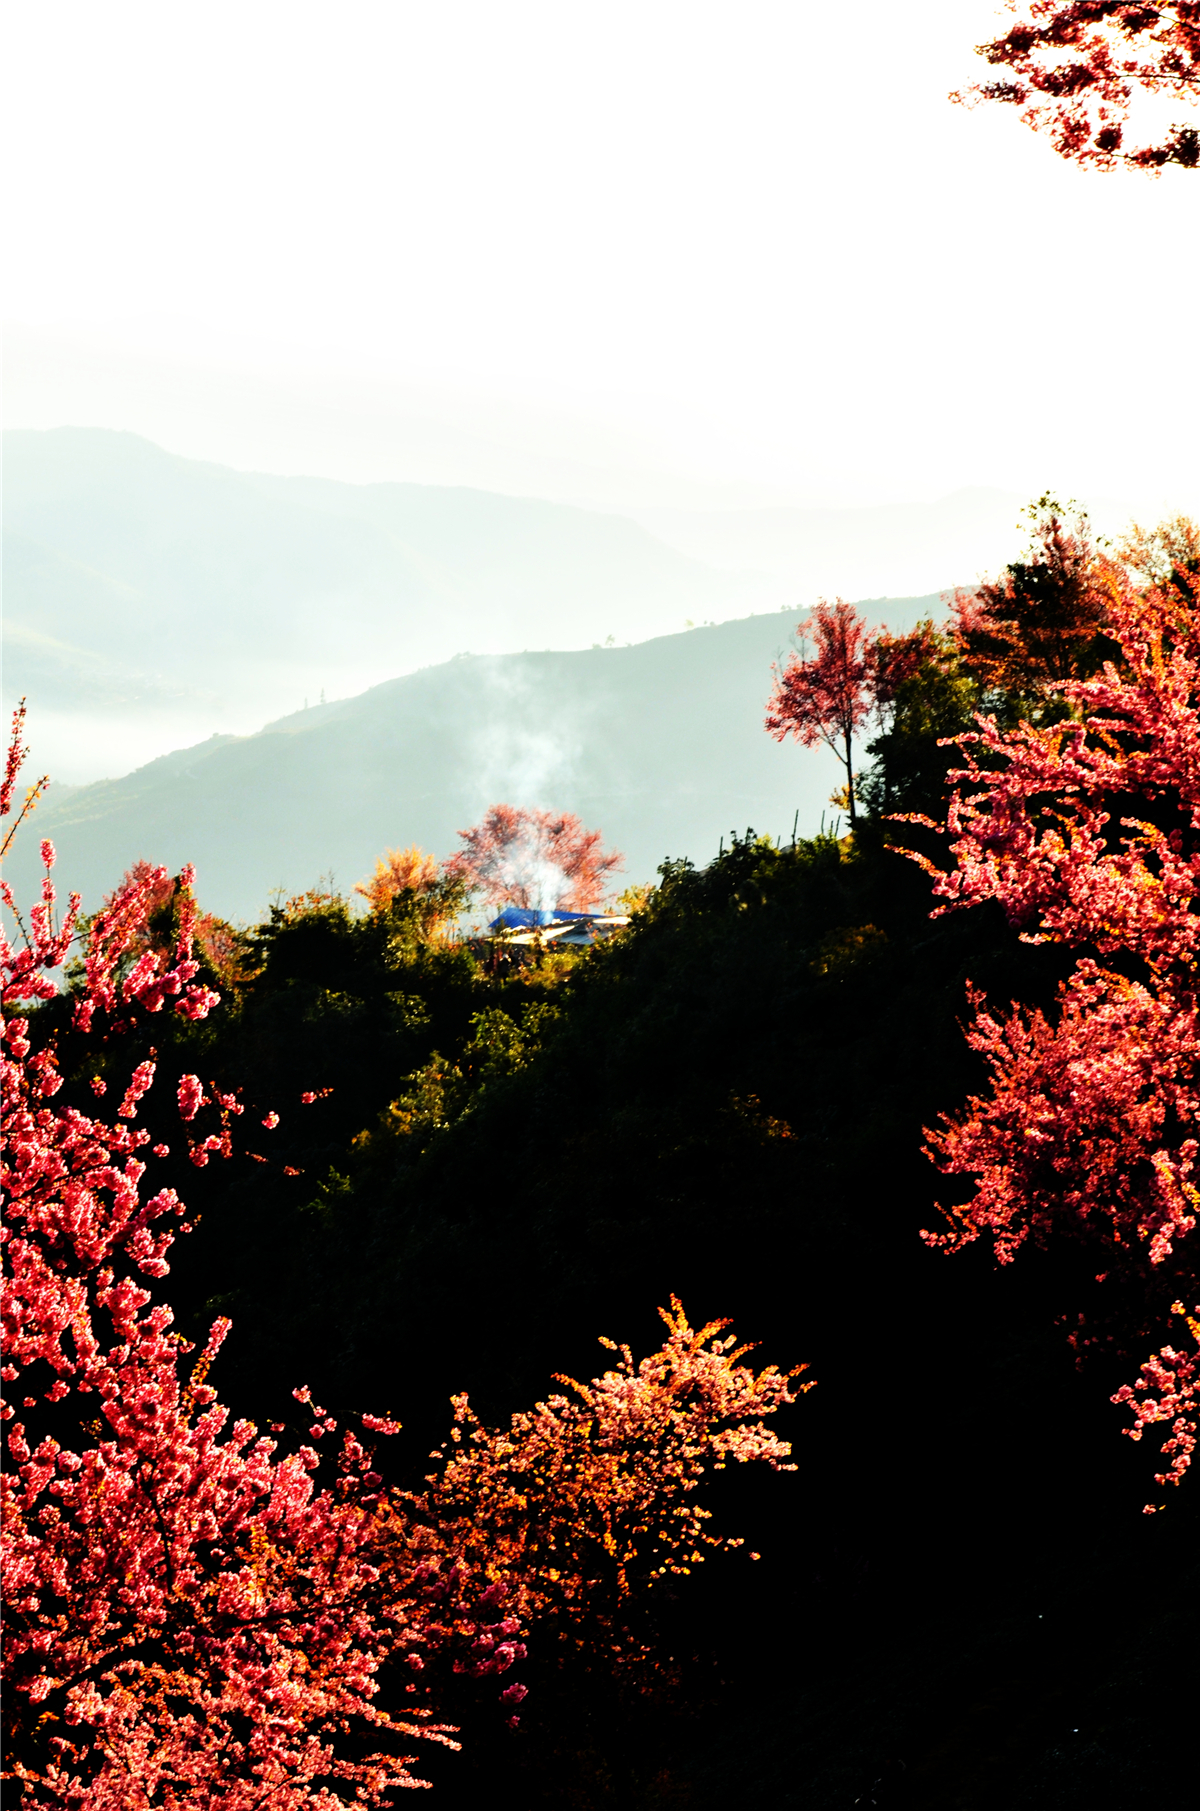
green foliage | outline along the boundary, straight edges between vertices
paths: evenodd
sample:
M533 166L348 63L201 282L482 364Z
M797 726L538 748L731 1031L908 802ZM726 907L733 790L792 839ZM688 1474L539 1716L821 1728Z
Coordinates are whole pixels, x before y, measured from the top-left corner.
M400 1091L379 1116L374 1127L364 1130L352 1142L358 1163L367 1163L374 1177L416 1160L428 1147L434 1136L459 1119L489 1085L516 1074L527 1066L563 1017L562 1010L543 999L483 1008L470 1016L458 1060L450 1062L435 1050L425 1064L402 1079Z
M964 664L954 638L931 623L919 625L926 632L928 651L915 672L899 684L884 731L868 746L873 765L859 782L859 795L871 815L881 819L893 813L922 812L936 816L943 803L946 772L957 763L957 751L945 741L972 729L974 713L984 705L980 684Z

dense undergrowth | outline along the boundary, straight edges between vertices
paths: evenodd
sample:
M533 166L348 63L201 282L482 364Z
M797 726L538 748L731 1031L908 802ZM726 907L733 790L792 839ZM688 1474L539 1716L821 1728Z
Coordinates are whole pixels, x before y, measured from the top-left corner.
M244 1087L246 1100L281 1111L280 1128L249 1142L270 1160L179 1166L178 1184L201 1217L173 1264L172 1285L185 1330L231 1315L222 1384L248 1410L271 1415L299 1376L335 1405L370 1395L405 1421L393 1464L417 1477L452 1390L466 1388L487 1418L527 1401L553 1368L587 1375L597 1331L637 1341L650 1331L647 1305L677 1292L696 1316L723 1311L763 1336L767 1359L810 1362L819 1386L790 1417L800 1470L731 1512L763 1559L726 1558L653 1607L653 1637L673 1657L652 1681L614 1679L555 1649L533 1654L532 1695L519 1733L483 1727L437 1783L451 1800L558 1805L852 1804L886 1773L887 1804L1085 1804L1120 1771L1125 1803L1151 1803L1180 1757L1139 1698L1158 1671L1184 1665L1177 1559L1169 1592L1129 1598L1118 1579L1177 1554L1191 1510L1183 1502L1161 1528L1138 1517L1142 1477L1092 1376L1081 1384L1054 1316L1086 1301L1087 1277L1043 1256L1000 1278L980 1251L950 1261L919 1243L942 1184L921 1154L921 1128L980 1083L960 1030L966 976L1001 998L1050 996L1055 952L1025 949L990 909L931 923L926 879L867 833L856 849L828 839L781 849L747 834L703 871L669 864L651 903L621 940L580 957L490 976L469 949L408 936L403 901L387 915L356 919L341 900L320 900L269 924L252 945L234 1011L173 1034L159 1061Z

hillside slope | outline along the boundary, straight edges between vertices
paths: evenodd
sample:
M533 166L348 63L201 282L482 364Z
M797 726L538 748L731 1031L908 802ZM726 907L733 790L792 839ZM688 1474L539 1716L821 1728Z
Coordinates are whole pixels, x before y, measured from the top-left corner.
M30 695L64 778L90 778L127 767L178 740L250 728L319 694L345 695L460 652L501 653L525 646L580 647L611 637L624 642L751 607L769 596L770 581L705 569L629 519L531 499L413 484L351 485L313 479L263 477L176 457L130 433L67 428L5 434L5 693Z
M648 880L668 855L707 860L733 828L789 837L798 811L801 834L815 830L841 772L831 755L778 745L761 728L771 663L786 647L795 618L775 612L614 649L462 658L380 685L350 700L297 713L245 738L218 737L162 758L123 778L51 794L37 817L37 834L54 837L64 879L94 905L138 856L177 867L193 860L205 905L231 917L260 915L273 889L300 890L331 870L344 888L366 875L383 846L416 841L444 856L456 846L455 834L497 799L574 810L626 853L629 879ZM864 613L897 629L938 608L936 596L868 604ZM20 894L34 884L35 837L30 837L9 865ZM36 713L30 721L34 761L40 765Z

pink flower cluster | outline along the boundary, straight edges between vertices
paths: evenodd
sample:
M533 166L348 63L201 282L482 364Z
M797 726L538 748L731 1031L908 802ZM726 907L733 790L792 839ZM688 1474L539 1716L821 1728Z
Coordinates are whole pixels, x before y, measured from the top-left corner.
M218 994L194 980L201 966L193 951L197 911L191 891L195 871L187 865L174 882L164 869L139 861L91 922L85 956L86 988L75 1005L76 1029L90 1031L97 1010L119 1023L120 1008L135 1005L153 1014L173 999L176 1011L188 1019L202 1019L219 1002ZM173 902L178 906L174 948L163 947L147 934L151 916Z
M991 718L963 741L967 764L957 772L947 825L957 866L945 874L921 857L945 910L996 899L1027 942L1062 944L1080 952L1053 1016L1016 1007L997 1017L972 993L975 1018L967 1037L991 1070L991 1090L930 1135L930 1151L945 1172L975 1178L974 1198L947 1213L951 1231L925 1237L955 1249L986 1233L1003 1263L1031 1236L1041 1242L1065 1232L1099 1242L1126 1266L1139 1255L1150 1277L1170 1260L1177 1278L1200 1202L1195 1181L1200 1113L1200 1028L1197 961L1200 954L1200 574L1179 573L1170 586L1141 591L1112 563L1103 569L1111 600L1107 630L1121 646L1123 661L1093 680L1058 684L1077 714L1065 724L1002 733ZM1172 1420L1170 1481L1178 1482L1190 1459L1200 1394L1198 1359L1165 1347L1115 1400L1136 1405L1135 1437L1152 1420Z
M417 1735L450 1741L425 1708L389 1720L375 1705L377 1671L409 1629L373 1560L383 1506L369 1451L350 1433L343 1438L332 1487L315 1488L316 1453L307 1446L285 1457L247 1421L230 1421L205 1378L229 1327L219 1319L196 1362L141 1279L162 1278L182 1205L170 1188L142 1196L148 1133L133 1123L155 1076L151 1058L134 1069L113 1124L46 1103L61 1087L52 1044L36 1050L22 1006L51 998L77 926L78 898L56 929L49 875L24 948L0 945L3 1008L4 1382L26 1413L2 1404L11 1464L3 1479L4 1674L15 1740L6 1764L29 1805L111 1808L186 1801L199 1806L292 1808L334 1802L339 1783L364 1802L378 1802L390 1787L417 1784L395 1746ZM168 876L145 867L127 880L89 927L75 1026L91 1033L129 1009L205 1014L216 997L195 985L188 909L169 959L147 937L147 919ZM384 1736L387 1754L359 1741L350 1758L336 1753L341 1731L352 1726ZM191 1118L204 1093L193 1076L180 1087L180 1112ZM94 1443L81 1449L68 1436L83 1423ZM224 1115L240 1111L233 1097L215 1096Z
M1172 1303L1172 1313L1184 1316L1193 1341L1193 1350L1184 1353L1167 1344L1142 1365L1140 1374L1132 1386L1123 1384L1112 1400L1128 1405L1134 1417L1134 1426L1128 1431L1131 1438L1139 1441L1146 1426L1169 1422L1169 1432L1159 1451L1170 1463L1164 1472L1155 1474L1159 1484L1179 1483L1190 1465L1197 1443L1198 1406L1200 1402L1200 1303L1193 1314L1187 1314L1181 1302ZM1156 1505L1146 1505L1146 1513L1155 1513Z

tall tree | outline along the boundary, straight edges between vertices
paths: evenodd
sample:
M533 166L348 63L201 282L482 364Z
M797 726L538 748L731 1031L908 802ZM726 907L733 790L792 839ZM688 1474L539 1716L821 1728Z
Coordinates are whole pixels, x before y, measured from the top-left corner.
M1050 496L1042 496L1025 511L1033 527L1033 543L1025 558L1011 563L998 579L957 593L954 600L955 636L963 663L987 695L1008 694L1025 701L1045 692L1051 682L1082 678L1094 673L1117 648L1104 632L1110 603L1110 569L1097 555L1086 516L1081 511L1074 518Z
M576 815L498 804L491 807L480 824L459 833L464 846L443 865L446 876L464 881L493 905L510 904L533 911L587 910L599 902L609 877L624 865L621 853L603 850L601 831L587 830Z
M979 54L1004 75L951 96L960 102L993 101L1021 107L1023 122L1049 138L1058 154L1083 166L1109 170L1122 165L1158 173L1168 163L1194 170L1200 163L1200 132L1194 124L1163 123L1157 102L1168 98L1195 101L1200 94L1200 0L1007 0L1019 19L1002 37L978 47ZM1140 142L1130 147L1125 136L1136 115Z
M767 705L765 728L779 741L791 736L807 748L823 743L833 751L846 771L846 796L852 825L856 819L853 738L875 708L873 638L865 619L840 597L832 604L822 599L797 630L803 644L810 636L816 645L812 657L794 652L782 667L774 667L775 683Z

